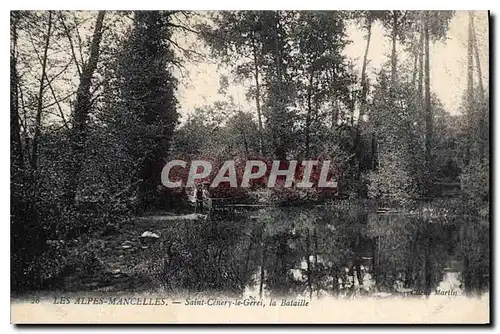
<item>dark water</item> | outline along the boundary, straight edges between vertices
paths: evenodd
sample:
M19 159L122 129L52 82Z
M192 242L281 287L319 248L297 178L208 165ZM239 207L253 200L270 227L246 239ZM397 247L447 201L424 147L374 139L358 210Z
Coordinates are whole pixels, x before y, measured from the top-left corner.
M206 218L174 226L168 244L168 256L155 262L154 275L157 283L168 291L177 292L264 296L306 296L311 297L334 296L418 296L437 293L435 289L457 295L481 293L489 289L489 224L473 217L468 218L424 205L406 211L355 206L348 208L331 205L306 207L233 208L223 211L213 211Z

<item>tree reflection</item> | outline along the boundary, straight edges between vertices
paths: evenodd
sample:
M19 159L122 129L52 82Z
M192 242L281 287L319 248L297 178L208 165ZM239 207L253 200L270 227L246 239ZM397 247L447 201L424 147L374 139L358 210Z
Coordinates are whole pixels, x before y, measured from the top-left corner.
M253 291L254 296L299 296L311 298L330 296L349 298L360 296L417 296L433 294L447 276L460 281L454 285L470 294L488 290L489 258L488 225L462 219L454 219L430 212L427 205L414 210L377 212L371 208L363 209L359 207L341 208L330 205L303 207L272 207L237 212L230 211L185 225L182 232L173 237L166 268L178 267L174 274L165 274L164 284L171 286L176 291L241 295L247 291Z

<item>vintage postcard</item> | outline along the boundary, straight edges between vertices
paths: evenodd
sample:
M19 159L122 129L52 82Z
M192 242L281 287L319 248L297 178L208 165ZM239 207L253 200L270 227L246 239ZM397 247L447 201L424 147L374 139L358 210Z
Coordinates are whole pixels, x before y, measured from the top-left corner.
M426 11L420 10L330 11L10 11L11 322L15 324L144 323L179 324L436 324L490 324L490 180L489 13L485 11Z

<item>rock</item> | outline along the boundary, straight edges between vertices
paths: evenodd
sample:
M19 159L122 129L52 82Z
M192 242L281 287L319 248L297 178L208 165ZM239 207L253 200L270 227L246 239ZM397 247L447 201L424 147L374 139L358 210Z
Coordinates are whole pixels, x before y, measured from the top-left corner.
M145 249L150 245L154 244L160 237L159 235L150 231L146 231L140 236L141 248L144 249Z
M133 247L132 242L128 240L127 240L123 242L121 246L118 247L124 249L129 249Z
M141 236L141 238L154 238L158 239L160 236L157 234L149 231L145 231Z

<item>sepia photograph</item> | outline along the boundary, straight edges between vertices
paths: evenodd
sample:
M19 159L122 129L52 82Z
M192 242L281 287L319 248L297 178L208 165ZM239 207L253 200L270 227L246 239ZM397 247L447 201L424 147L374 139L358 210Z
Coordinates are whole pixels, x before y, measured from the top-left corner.
M490 104L490 13L486 11L400 10L282 10L195 11L189 10L11 10L10 15L10 277L11 323L205 323L290 324L452 323L489 324L491 279Z

